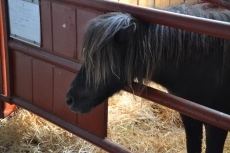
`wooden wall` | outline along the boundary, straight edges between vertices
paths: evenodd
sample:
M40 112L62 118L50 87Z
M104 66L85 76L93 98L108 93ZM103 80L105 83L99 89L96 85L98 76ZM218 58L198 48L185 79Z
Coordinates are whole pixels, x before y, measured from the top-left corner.
M162 8L177 4L182 3L191 3L199 1L197 0L110 0L113 1L117 1L131 4L143 6L147 7L151 7Z
M81 53L81 44L82 37L86 24L92 19L105 12L102 12L65 3L58 2L54 0L42 0L40 8L41 12L41 34L42 46L38 47L10 38L8 39L9 34L5 32L5 40L7 47L4 53L7 55L6 62L7 60L6 69L10 72L7 75L8 84L7 85L8 89L10 89L8 95L16 99L14 103L31 111L36 110L37 114L45 118L58 118L70 123L101 137L105 137L107 133L107 102L103 103L88 114L85 115L73 113L68 107L66 103L65 97L70 84L80 68L82 62ZM4 12L4 19L2 23L8 23L9 19L7 15L8 10ZM3 105L0 100L0 117L2 117ZM3 8L8 9L7 5L7 0L0 0L4 3ZM65 125L60 124L61 127L70 128ZM9 31L9 26L7 26L5 31ZM0 76L1 78L1 66L0 68ZM46 113L41 114L42 110ZM0 78L0 86L2 83ZM1 93L1 85L0 87L0 95ZM59 120L54 121L59 123Z

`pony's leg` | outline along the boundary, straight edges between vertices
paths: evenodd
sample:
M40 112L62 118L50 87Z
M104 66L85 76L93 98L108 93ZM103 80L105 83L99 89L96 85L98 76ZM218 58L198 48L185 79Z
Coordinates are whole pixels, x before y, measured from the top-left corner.
M184 125L186 136L187 148L187 152L190 153L201 153L202 139L202 125L204 125L200 121L187 116L182 114L180 114Z
M206 136L206 153L222 153L223 151L224 144L226 139L227 135L228 132L219 128L212 126L208 124L205 124Z

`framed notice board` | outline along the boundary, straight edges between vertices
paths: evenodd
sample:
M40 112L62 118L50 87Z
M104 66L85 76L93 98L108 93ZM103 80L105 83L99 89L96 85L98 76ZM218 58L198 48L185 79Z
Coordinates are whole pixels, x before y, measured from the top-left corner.
M41 45L41 33L40 14L40 7L39 0L8 0L9 12L10 32L10 37L14 38L33 45L40 47Z

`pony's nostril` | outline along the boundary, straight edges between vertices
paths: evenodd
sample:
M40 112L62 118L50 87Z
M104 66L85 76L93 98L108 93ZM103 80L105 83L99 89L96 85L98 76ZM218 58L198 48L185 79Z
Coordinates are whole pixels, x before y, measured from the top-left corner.
M71 108L74 104L74 100L73 97L69 96L66 97L66 101L67 105Z

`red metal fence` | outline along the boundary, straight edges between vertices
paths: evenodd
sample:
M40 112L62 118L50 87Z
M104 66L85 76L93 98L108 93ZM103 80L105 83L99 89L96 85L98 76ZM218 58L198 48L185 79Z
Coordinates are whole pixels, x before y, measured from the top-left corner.
M230 39L230 23L221 22L205 19L172 13L160 10L140 7L108 1L82 0L41 0L41 25L42 47L36 47L14 39L9 37L9 20L7 0L0 0L1 11L0 15L4 18L0 18L1 50L1 62L2 64L0 73L5 81L0 82L2 88L0 98L0 109L1 113L5 106L3 102L10 102L22 107L48 120L110 152L129 152L128 150L119 146L106 138L107 132L107 102L105 102L87 115L83 115L72 113L67 106L65 102L65 95L70 83L80 68L82 63L81 54L81 41L85 26L89 20L101 14L112 11L118 11L130 13L136 17L149 22L161 24L192 31ZM176 110L180 112L230 131L230 117L227 115L180 98L150 88L140 96L159 103ZM221 3L216 0L209 0L214 3L229 8L229 3ZM127 92L131 89L125 89Z

